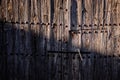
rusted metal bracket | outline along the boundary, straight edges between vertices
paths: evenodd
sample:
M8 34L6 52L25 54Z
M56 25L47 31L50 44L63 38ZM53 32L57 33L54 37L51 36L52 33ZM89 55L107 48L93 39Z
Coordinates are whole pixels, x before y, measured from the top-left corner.
M83 52L78 49L77 50L76 52L68 51L48 51L48 53L53 53L57 54L55 53L59 54L57 53L62 54L79 54L80 60L83 61L82 54L90 54L90 52Z
M76 50L78 51L81 61L83 61L83 59L79 49Z

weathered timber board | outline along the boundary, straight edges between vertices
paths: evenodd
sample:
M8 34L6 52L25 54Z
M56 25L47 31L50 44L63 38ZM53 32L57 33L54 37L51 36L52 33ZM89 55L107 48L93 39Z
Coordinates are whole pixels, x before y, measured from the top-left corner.
M120 24L120 0L0 0L0 80L119 80L120 70Z

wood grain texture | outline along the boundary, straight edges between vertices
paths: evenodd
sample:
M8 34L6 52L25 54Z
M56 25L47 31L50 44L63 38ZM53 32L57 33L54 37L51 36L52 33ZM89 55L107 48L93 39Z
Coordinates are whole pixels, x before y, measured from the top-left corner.
M120 58L119 60L120 54L120 14L120 0L0 0L0 80L119 80L120 68Z

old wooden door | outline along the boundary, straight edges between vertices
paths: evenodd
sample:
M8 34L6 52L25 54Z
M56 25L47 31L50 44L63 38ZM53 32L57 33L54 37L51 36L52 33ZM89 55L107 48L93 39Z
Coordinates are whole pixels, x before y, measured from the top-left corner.
M119 30L120 22L120 0L0 0L0 80L58 80L119 80L120 70L120 46L119 48L120 40Z

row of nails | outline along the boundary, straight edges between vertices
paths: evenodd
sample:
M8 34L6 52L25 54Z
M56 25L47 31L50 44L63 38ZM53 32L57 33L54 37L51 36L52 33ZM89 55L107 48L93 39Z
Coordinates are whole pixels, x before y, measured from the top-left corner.
M4 21L6 22L0 22L1 23L6 23L19 24L30 24L37 25L41 24L42 25L49 25L58 26L62 26L64 24L59 24L59 25L55 23L45 23L35 22L37 23L33 22L10 22ZM71 24L72 27L79 26L77 27L82 27L82 26L86 27L99 26L120 26L120 22L119 24L114 23L112 24L85 24L77 25ZM65 26L68 27L68 25Z
M96 30L94 31L88 31L78 32L72 31L74 32L70 31L72 34L82 33L86 34L91 33L100 33L98 32L103 33L107 33L109 31L105 30L99 30L101 31Z

